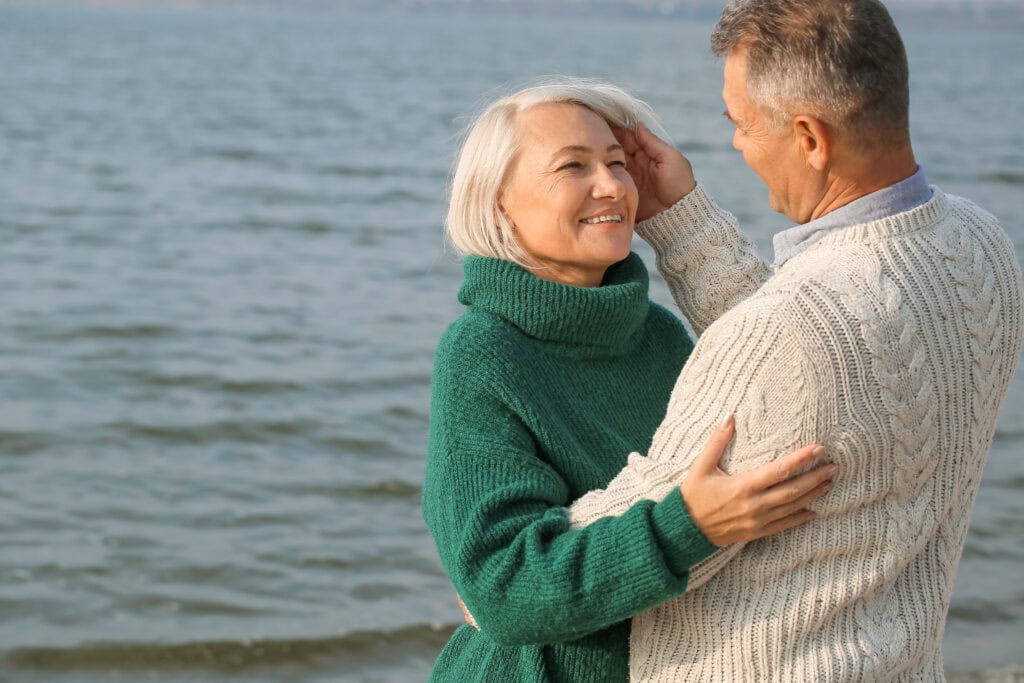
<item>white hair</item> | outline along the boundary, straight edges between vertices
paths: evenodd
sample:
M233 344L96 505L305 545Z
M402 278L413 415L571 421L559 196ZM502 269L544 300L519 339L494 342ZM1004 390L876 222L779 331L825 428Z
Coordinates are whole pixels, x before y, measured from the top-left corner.
M459 252L505 259L527 267L533 266L529 257L519 244L510 221L499 208L499 199L506 181L506 176L520 148L520 139L516 114L541 104L560 103L576 104L591 110L610 125L634 130L642 122L657 133L664 134L655 114L647 104L614 85L591 79L558 76L547 78L531 86L500 98L488 105L465 129L451 178L446 231L449 240Z

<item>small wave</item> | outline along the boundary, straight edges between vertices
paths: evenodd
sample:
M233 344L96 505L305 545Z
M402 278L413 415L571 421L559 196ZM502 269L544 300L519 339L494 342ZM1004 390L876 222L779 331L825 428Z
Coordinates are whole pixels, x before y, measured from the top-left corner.
M1008 171L1001 171L997 172L987 173L979 175L979 180L987 182L991 182L1010 185L1024 185L1024 173Z
M209 147L201 148L196 150L197 154L233 161L241 161L245 162L263 159L267 159L267 155L259 151L245 147Z
M173 444L204 444L228 442L245 443L264 443L276 437L289 437L311 435L321 426L317 423L309 421L295 420L297 421L224 421L207 424L185 425L169 425L149 424L130 421L122 421L106 425L111 429L120 431L128 435Z
M439 179L443 180L446 176L446 171L439 169L420 169L405 167L395 167L373 166L338 164L333 164L317 168L318 173L325 175L333 175L345 177L380 178L393 177Z
M86 338L117 339L131 339L148 340L170 336L176 331L174 327L156 324L129 324L127 325L90 325L78 327L49 334L41 335L48 341L63 341Z
M297 224L294 228L298 231L313 234L326 234L333 232L334 228L331 224L321 221L309 220L311 221L303 221Z
M1011 429L997 429L994 438L994 442L1011 442L1020 440L1024 440L1024 431Z
M396 188L372 195L366 199L366 203L371 205L382 204L397 204L406 202L416 204L428 204L437 200L436 195L419 192L406 188Z
M985 482L985 486L997 489L1015 491L1024 491L1024 475L1012 475L1007 477L993 477L989 480Z
M44 450L49 446L49 441L42 435L30 432L0 431L0 455L26 456Z
M1024 668L1011 668L1006 669L987 671L961 672L947 672L947 679L948 683L1024 683Z
M328 448L347 453L383 455L390 454L394 450L389 442L382 439L353 437L344 435L324 438L320 441Z
M44 224L29 222L17 222L12 224L0 224L0 226L5 227L11 226L14 231L25 234L42 232L45 228Z
M407 389L411 387L426 387L431 385L431 374L427 373L383 376L374 376L356 380L350 378L330 380L323 385L327 390L344 394L364 391L398 389Z
M956 601L949 609L949 621L961 621L971 623L1005 624L1010 625L1014 624L1018 618L1017 614L1011 608L1015 606L1002 601L997 602L988 600L974 599Z
M712 145L704 141L695 139L688 139L674 142L675 146L686 154L694 154L705 153L715 151L721 146L717 145Z
M195 388L220 393L242 396L262 396L303 391L306 388L296 382L271 380L226 380L200 375L166 375L143 371L128 370L121 373L127 378L144 385L163 389L172 388Z
M336 226L328 222L312 219L295 221L274 219L261 216L247 216L242 219L241 226L246 229L259 230L288 230L315 235L323 235L332 233L336 230Z
M175 644L115 642L87 643L72 647L21 647L13 649L0 657L0 661L12 668L45 672L74 672L78 671L159 669L164 671L202 669L223 672L243 672L257 668L300 665L318 669L338 668L340 663L348 664L356 660L374 660L389 661L409 655L438 652L457 626L419 624L391 630L376 630L353 632L336 638L280 640L201 641Z
M350 500L359 499L395 498L405 500L419 500L422 496L422 488L419 484L398 480L387 480L365 485L307 485L290 487L287 492L298 495L315 495L331 498Z
M131 183L125 182L102 182L97 185L97 189L102 192L112 194L131 194L137 191L137 186Z
M324 198L314 193L267 185L247 185L227 188L222 192L226 196L235 197L256 202L259 206L306 205L316 206L324 203Z

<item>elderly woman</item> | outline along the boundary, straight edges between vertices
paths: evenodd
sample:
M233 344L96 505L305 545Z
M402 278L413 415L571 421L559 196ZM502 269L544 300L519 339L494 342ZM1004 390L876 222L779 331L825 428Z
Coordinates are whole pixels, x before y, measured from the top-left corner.
M453 244L465 254L465 279L458 297L468 308L443 336L436 354L423 511L447 573L478 625L458 628L434 667L434 680L624 681L627 677L629 617L684 592L690 568L712 555L720 545L757 538L808 521L807 504L827 491L830 472L821 466L780 486L781 482L821 453L813 444L770 466L731 478L715 469L734 428L727 418L684 484L662 500L638 502L623 514L571 531L564 508L589 491L603 487L622 469L631 451L645 451L663 415L672 387L693 345L680 321L648 299L648 273L641 259L630 251L639 195L612 127L631 129L652 116L647 106L617 88L589 81L567 79L529 88L494 102L470 125L454 172L447 228Z

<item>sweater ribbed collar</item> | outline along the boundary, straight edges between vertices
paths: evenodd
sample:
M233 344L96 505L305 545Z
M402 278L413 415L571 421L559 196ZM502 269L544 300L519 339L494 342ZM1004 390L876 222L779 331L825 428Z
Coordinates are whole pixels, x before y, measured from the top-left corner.
M539 278L517 264L501 259L468 255L464 262L465 279L458 295L459 301L497 316L533 338L558 345L571 346L577 353L614 354L627 350L639 339L649 308L648 296L649 276L643 261L634 252L625 259L609 267L600 287L581 287L563 284Z

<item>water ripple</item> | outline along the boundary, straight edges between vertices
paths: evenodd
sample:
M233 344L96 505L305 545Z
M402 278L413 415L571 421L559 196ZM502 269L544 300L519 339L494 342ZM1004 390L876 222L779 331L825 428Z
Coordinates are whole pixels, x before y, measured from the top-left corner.
M165 671L188 670L212 670L225 673L241 674L257 668L300 665L313 670L338 667L337 659L345 662L402 656L415 651L437 653L450 637L457 625L451 624L440 626L418 624L396 629L352 632L337 638L280 640L238 640L204 641L170 644L114 642L110 643L88 643L72 647L21 647L8 651L0 660L11 668L40 672L67 673L78 671L114 670L125 671L159 668Z

